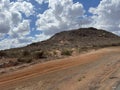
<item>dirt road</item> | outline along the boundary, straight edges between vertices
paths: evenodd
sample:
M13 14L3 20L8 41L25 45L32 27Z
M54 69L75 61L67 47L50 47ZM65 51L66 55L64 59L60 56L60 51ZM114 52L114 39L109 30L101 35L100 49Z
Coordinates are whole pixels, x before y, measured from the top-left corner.
M115 90L116 87L115 86L120 80L120 47L109 47L111 48L107 48L96 50L94 50L90 52L76 56L72 56L68 58L51 61L44 63L33 65L17 71L5 74L0 76L0 90Z

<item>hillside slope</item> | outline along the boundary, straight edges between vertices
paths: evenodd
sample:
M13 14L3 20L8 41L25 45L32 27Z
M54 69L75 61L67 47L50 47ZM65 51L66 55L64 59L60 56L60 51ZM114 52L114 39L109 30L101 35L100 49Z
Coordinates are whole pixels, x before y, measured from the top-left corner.
M44 61L59 58L61 58L67 55L72 55L74 53L79 53L86 50L91 49L100 48L110 46L119 46L120 44L120 37L110 32L108 32L104 30L100 30L90 27L92 28L83 28L74 30L66 31L61 32L56 34L49 39L45 41L34 43L29 45L25 47L18 48L12 49L1 51L0 52L0 57L3 58L16 58L17 62L19 62L20 63L16 63L15 59L14 62L15 60L15 65L18 64L24 63L28 63L37 60ZM14 64L13 62L9 62L13 64ZM0 61L0 63L4 60Z
M86 47L98 47L105 46L116 45L120 44L120 37L114 34L103 30L99 30L94 28L81 28L81 29L66 31L61 32L54 35L54 36L49 39L45 41L34 43L29 45L25 47L13 49L7 50L8 51L24 50L22 49L26 50L30 50L29 51L31 50L33 51L40 50L50 50L57 49L70 48L74 48L79 47L77 48Z
M108 46L112 44L114 45L119 43L120 41L120 37L115 35L115 34L102 30L98 30L94 28L82 28L80 29L74 30L61 32L56 34L52 37L49 39L45 41L40 42L31 44L32 45L29 45L23 49L27 48L26 49L30 48L28 49L32 48L31 49L33 48L34 49L38 48L37 49L39 48L44 50L55 49L61 49L61 47L64 48L68 47L67 48L83 47L88 47L103 46L108 45Z

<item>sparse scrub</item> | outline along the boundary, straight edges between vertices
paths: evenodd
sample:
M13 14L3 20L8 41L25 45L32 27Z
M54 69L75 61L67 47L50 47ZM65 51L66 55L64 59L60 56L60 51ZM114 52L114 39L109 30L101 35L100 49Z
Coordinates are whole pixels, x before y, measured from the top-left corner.
M0 68L10 67L18 65L18 62L10 61L6 62L5 62L1 64L0 63Z
M57 52L55 51L52 52L54 53L52 54L57 55Z
M73 51L68 49L64 49L63 51L62 49L61 55L64 55L71 56Z
M1 51L0 52L0 57L3 58L1 57L6 57L7 55L5 52Z
M17 61L21 63L31 63L32 61L32 59L30 58L18 58Z
M78 81L83 81L81 80L87 77L83 76L79 78Z
M86 51L88 48L89 47L81 47L81 50Z
M16 61L10 61L7 63L11 66L17 66L18 64L18 62Z
M45 58L45 52L43 51L37 51L33 53L34 55L33 54L34 58L38 59L43 58Z
M78 52L80 53L84 51L87 51L89 49L86 47L80 47L82 48L78 48Z
M84 75L82 78L86 78Z
M25 57L30 55L30 52L26 50L25 49L22 53L22 56L26 56Z
M82 79L81 76L78 80L79 82L83 80Z
M115 43L112 43L111 46L119 46L120 44L116 43L118 44Z

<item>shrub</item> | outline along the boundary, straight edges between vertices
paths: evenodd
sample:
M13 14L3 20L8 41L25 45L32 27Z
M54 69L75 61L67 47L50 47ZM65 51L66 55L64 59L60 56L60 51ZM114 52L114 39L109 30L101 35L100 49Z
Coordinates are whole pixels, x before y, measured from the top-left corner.
M17 61L23 63L31 63L32 61L32 59L30 58L18 58Z
M34 58L38 59L43 58L45 58L45 54L44 51L36 51L35 53L34 51L34 56L33 54Z
M24 50L22 54L24 56L29 56L30 54L30 52L26 50Z
M82 48L78 48L78 52L80 53L84 51L87 51L89 49L86 47L80 47Z
M3 68L3 64L0 64L0 68Z
M63 51L62 49L61 55L64 55L71 56L73 51L72 50L64 49Z
M0 57L6 57L7 55L8 54L2 51L0 51Z

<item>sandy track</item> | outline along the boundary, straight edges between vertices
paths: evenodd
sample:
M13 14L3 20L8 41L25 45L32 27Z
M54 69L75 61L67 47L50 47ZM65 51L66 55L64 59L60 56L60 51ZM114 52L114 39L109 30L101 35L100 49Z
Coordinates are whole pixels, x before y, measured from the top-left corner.
M0 76L0 89L3 90L113 90L114 86L113 86L120 78L120 69L119 71L120 65L120 47L112 47L114 48L109 48L101 49L96 51L92 51L85 54L81 54L81 55L58 60L46 62L47 63L38 64L31 66L21 70L4 75Z

